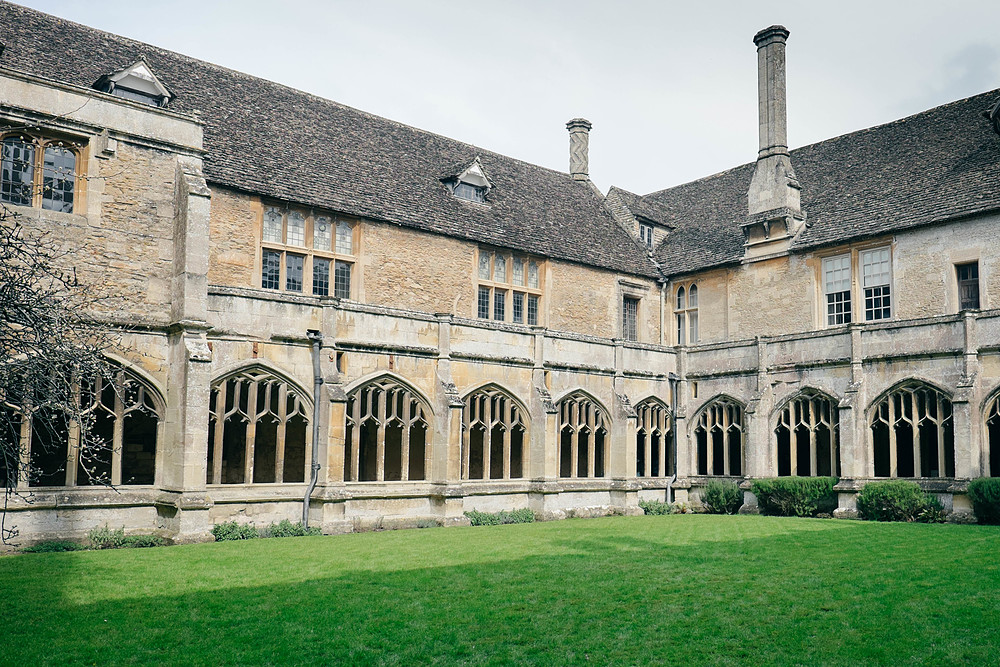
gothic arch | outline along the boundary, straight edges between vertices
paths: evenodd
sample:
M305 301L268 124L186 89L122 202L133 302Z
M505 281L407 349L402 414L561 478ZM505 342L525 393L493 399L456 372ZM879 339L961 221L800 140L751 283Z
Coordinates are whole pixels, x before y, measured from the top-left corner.
M216 375L211 382L213 386L242 373L251 374L256 373L269 375L293 387L311 408L313 399L311 388L297 379L291 374L269 360L263 359L253 359L240 361L230 365Z
M876 477L954 477L955 460L951 394L933 383L919 379L908 379L895 384L871 403L866 413L872 448L872 466L870 472Z
M109 361L137 379L145 385L147 389L151 391L153 397L157 404L158 409L165 412L166 406L166 390L157 379L138 364L126 358L112 352L105 352L104 355Z
M241 363L221 374L212 383L209 407L209 438L205 480L209 484L302 483L306 480L312 436L310 426L312 410L312 399L307 391L287 374L260 360Z
M428 443L433 417L429 401L412 385L393 373L382 372L353 383L347 393L344 481L357 482L426 480Z
M778 476L839 476L840 471L838 399L823 391L810 387L805 387L785 398L772 413L772 428L773 438L772 451Z
M345 393L349 396L360 388L386 380L390 381L405 388L421 401L425 410L431 415L434 415L433 404L424 391L410 381L397 373L390 371L380 370L368 374L357 379L347 384L344 389Z
M1000 477L1000 385L992 391L984 402L981 413L984 430L984 442L985 446L984 459L985 468L984 472L987 476Z
M669 476L673 470L673 453L671 445L671 412L669 406L657 396L650 396L635 404L636 420L636 477L662 478Z
M566 478L589 478L606 476L609 460L609 438L611 423L610 415L605 407L591 394L581 389L567 391L555 404L559 418L559 476Z
M695 442L696 474L703 475L743 476L745 467L745 444L744 403L726 394L720 394L708 400L696 413L689 427L694 437Z
M487 383L470 390L463 398L463 420L461 466L461 479L516 479L525 476L530 418L526 406L510 392L497 383Z
M146 373L140 372L129 362L114 355L105 355L112 365L107 374L73 383L80 398L80 411L75 415L49 413L43 416L44 407L32 412L24 407L0 403L0 408L5 414L1 422L11 429L10 435L20 441L20 457L16 459L0 458L0 486L21 486L154 485L156 480L166 405L162 394ZM89 424L86 434L82 434L76 418L87 420ZM28 479L27 470L35 473Z

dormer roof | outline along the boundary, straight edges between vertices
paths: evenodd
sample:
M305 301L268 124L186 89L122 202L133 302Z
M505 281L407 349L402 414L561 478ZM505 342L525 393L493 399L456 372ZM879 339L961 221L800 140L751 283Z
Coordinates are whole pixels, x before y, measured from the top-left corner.
M165 106L175 96L161 82L144 59L140 58L129 66L123 69L101 76L94 84L94 88L128 99L142 102L156 106Z

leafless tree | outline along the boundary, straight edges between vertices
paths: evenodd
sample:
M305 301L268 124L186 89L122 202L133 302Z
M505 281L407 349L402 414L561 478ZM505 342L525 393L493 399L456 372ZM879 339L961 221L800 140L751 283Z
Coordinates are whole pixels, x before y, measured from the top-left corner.
M88 483L107 483L94 464L106 456L111 444L99 436L94 428L93 393L114 386L114 370L103 353L114 343L113 334L92 317L106 298L96 294L77 279L72 252L50 234L29 229L22 215L0 203L0 485L4 489L3 509L0 513L0 538L4 543L17 536L17 527L9 524L7 509L14 496L31 499L26 487L43 475L58 475L60 471L51 469L54 450L69 452L56 466L76 465Z

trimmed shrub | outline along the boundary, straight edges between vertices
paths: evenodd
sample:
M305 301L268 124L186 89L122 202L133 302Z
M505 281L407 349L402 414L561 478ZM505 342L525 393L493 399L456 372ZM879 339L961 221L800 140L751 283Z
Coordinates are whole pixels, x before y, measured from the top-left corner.
M860 518L868 520L883 521L927 522L939 522L943 520L943 508L939 500L934 496L924 493L916 482L901 480L891 480L868 483L857 496L857 505Z
M668 515L674 513L674 509L670 503L654 500L650 501L639 501L638 505L646 515Z
M244 540L258 538L260 535L258 530L251 524L240 524L234 521L214 525L210 531L217 541Z
M531 523L535 521L535 517L532 510L526 508L524 509L509 511L502 511L494 513L474 511L468 511L464 513L469 519L473 526L501 525L521 523Z
M19 550L23 553L45 553L62 552L86 550L87 546L74 542L54 540L41 542L30 546L24 547Z
M743 503L743 493L736 482L718 480L710 480L701 492L701 500L707 511L714 514L736 514Z
M275 538L294 537L322 535L320 527L305 528L301 522L292 523L288 519L284 519L277 524L272 523L267 527L259 529L259 537L264 538Z
M124 537L123 548L144 548L165 546L167 543L165 539L152 535L133 535Z
M753 481L751 490L757 496L760 509L765 515L809 517L821 512L830 514L837 504L833 488L838 479L831 477L780 477Z
M106 525L105 526L92 529L87 535L93 549L116 549L124 547L126 539L123 527L118 529L112 530Z
M973 511L979 523L996 525L1000 523L1000 478L977 478L969 483L967 493L973 507Z

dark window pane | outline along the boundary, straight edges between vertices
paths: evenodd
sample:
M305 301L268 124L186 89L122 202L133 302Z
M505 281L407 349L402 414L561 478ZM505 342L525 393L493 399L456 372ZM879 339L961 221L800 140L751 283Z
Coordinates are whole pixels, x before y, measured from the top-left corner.
M275 251L263 250L262 267L262 287L268 289L280 289L280 275L281 253Z
M527 324L533 326L538 325L538 307L539 297L534 295L528 295L527 308Z
M488 319L490 312L490 288L481 286L478 291L477 313L479 318Z
M334 297L341 299L347 299L351 298L351 274L352 264L348 262L335 261L335 274Z
M0 200L14 204L31 206L32 202L32 191L35 148L29 143L17 138L9 138L3 141L2 152L2 176L0 176Z
M637 323L638 299L624 297L622 306L623 320L622 334L624 339L630 341L638 341Z
M891 310L890 285L881 285L881 286L865 288L865 306L866 320L869 321L888 319L891 317Z
M65 148L57 146L47 146L44 151L43 174L42 205L44 209L69 213L73 211L76 157L73 152Z
M463 182L459 182L455 187L454 193L456 197L472 201L481 203L485 202L485 187L479 187Z
M494 290L493 313L493 320L503 321L505 318L505 308L506 290Z
M286 257L286 283L285 285L287 290L301 292L303 287L303 270L304 256L292 254L288 253Z
M314 258L313 263L313 268L312 291L314 295L328 296L329 292L329 285L330 261L325 259L318 258Z
M978 262L956 266L958 277L958 285L961 310L980 308L979 276L978 269Z
M513 297L512 304L512 322L523 323L524 298L525 294L518 292L513 292L512 297Z
M833 325L851 323L851 307L850 290L832 293L827 294L827 305L828 325Z

